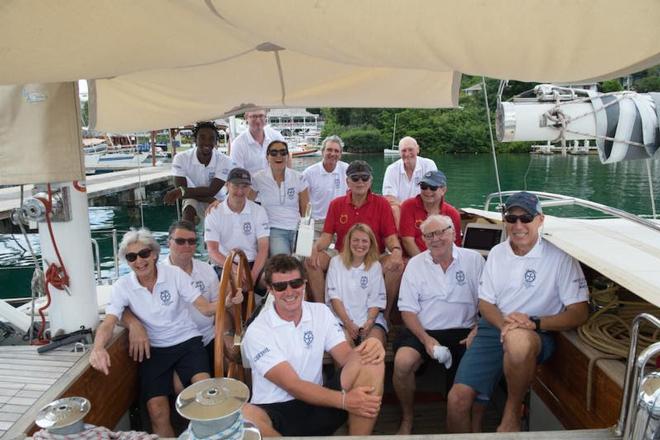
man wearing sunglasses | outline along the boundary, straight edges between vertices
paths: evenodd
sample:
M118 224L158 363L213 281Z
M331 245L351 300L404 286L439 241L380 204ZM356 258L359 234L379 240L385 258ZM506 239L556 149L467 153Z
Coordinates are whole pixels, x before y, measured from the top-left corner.
M348 192L345 196L337 197L330 203L322 234L313 247L311 256L306 261L312 295L315 301L324 303L325 277L331 257L326 252L336 234L335 249L341 253L345 235L355 223L368 224L374 233L382 256L380 261L383 268L387 297L387 304L384 317L389 320L389 315L396 299L403 270L402 250L389 203L384 197L371 193L372 177L372 167L365 161L357 160L350 163L346 171ZM387 248L390 254L383 254Z
M412 433L415 384L415 372L426 362L435 358L436 346L446 347L451 355L451 362L444 361L447 371L445 375L446 391L451 388L458 365L467 345L476 332L478 305L477 291L485 260L478 252L454 245L456 230L452 219L448 216L432 214L419 225L421 235L428 249L409 260L402 278L398 306L406 328L401 331L394 345L395 353L393 383L402 411L401 424L397 434L408 435Z
M380 410L383 388L385 350L377 338L368 338L357 347L351 348L338 321L326 305L304 301L305 287L305 273L302 265L295 257L279 254L270 259L264 270L264 276L270 295L274 297L273 306L264 308L247 329L243 342L244 358L249 360L252 371L252 394L250 403L243 407L244 417L255 423L264 437L283 436L330 436L348 419L348 435L370 435ZM340 367L334 376L323 382L322 368L324 352L328 352Z
M520 410L523 399L534 377L536 366L549 358L554 348L553 332L572 329L584 323L588 317L588 288L582 269L577 261L541 237L539 232L544 220L539 199L531 193L520 192L512 195L506 200L504 217L508 239L491 250L484 270L479 289L479 306L482 317L478 324L477 336L461 361L453 387L448 396L448 429L452 432L468 432L472 429L470 415L472 405L477 397L481 400L490 397L502 373L507 379L507 399L498 431L520 431Z
M420 149L416 140L410 136L406 136L399 141L399 149L400 159L389 165L385 172L383 182L382 193L388 200L392 206L393 213L397 227L399 226L400 204L409 198L414 197L420 193L419 183L423 176L429 171L437 170L437 166L433 160L418 156Z
M223 198L220 192L227 178L228 173L235 166L230 158L216 149L218 134L215 124L211 121L203 121L196 124L193 131L196 146L175 156L172 163L172 173L174 177L176 188L167 192L164 198L164 202L170 204L179 199L183 200L182 208L183 218L189 221L194 221L196 217L203 220L207 208L209 203Z
M461 236L461 227L460 214L453 206L446 202L445 197L447 190L447 179L443 172L435 170L424 173L419 183L420 194L403 202L401 206L401 217L399 229L403 247L407 255L412 257L427 249L426 241L423 239L420 225L428 216L438 214L452 218L456 246L460 246L462 241Z
M267 112L263 109L256 109L252 111L245 112L245 118L249 129L239 135L232 141L230 156L236 166L246 169L253 175L258 171L268 168L266 150L268 145L274 140L285 141L280 133L267 125Z

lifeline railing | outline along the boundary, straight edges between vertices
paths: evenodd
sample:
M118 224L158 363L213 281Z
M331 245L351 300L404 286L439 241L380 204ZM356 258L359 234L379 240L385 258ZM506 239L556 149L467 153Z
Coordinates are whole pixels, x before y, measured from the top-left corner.
M574 197L566 196L559 194L535 191L526 191L540 197L552 200L541 201L542 207L573 206L578 206L595 210L617 217L625 219L633 222L653 230L660 232L660 224L651 221L640 217L636 215L622 210L598 203L587 200ZM484 206L484 210L488 211L493 198L503 196L508 196L520 191L503 191L489 194L486 199Z

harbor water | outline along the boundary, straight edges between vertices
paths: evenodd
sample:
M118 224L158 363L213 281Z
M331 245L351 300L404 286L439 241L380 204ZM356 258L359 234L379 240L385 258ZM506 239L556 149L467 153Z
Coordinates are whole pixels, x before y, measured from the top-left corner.
M498 155L498 164L502 190L524 189L564 194L604 204L645 216L653 214L647 169L645 161L632 161L602 166L597 156L541 156L518 154ZM89 215L93 238L97 240L100 248L102 278L109 280L115 276L111 229L117 229L119 237L129 228L144 225L152 230L163 247L162 255L166 254L167 228L177 217L176 207L162 205L162 194L151 193L141 207L129 206L110 199L108 206L90 208ZM442 155L431 157L447 176L448 183L447 201L458 208L465 207L482 208L487 194L498 191L492 157L488 155ZM12 235L0 235L0 298L15 298L29 296L33 264L24 239L20 234ZM364 159L374 168L374 190L380 192L385 168L397 158L378 155L344 155L343 160ZM550 214L588 217L601 216L596 212L573 207L547 209ZM660 162L650 161L653 188L660 188ZM321 158L313 157L294 160L294 167L300 171ZM203 225L197 225L200 236L197 252L200 258L206 257L201 237ZM36 234L30 234L30 241L38 255L39 248ZM128 267L120 264L120 273L127 273ZM655 201L658 205L660 201L656 196ZM63 247L67 243L57 243Z

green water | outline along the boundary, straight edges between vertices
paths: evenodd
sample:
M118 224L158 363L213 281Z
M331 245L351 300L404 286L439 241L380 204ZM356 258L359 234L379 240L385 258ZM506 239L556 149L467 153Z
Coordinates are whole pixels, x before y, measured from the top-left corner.
M564 194L590 200L642 215L652 214L646 163L641 161L602 165L596 156L557 156L499 155L498 162L502 190L526 189ZM482 207L488 193L497 191L496 177L491 155L444 155L432 157L448 179L447 200L456 207ZM32 269L30 255L21 249L27 247L22 236L0 235L0 298L7 298L28 296ZM93 237L99 242L101 253L103 278L108 278L114 275L112 256L112 240L109 231L114 228L121 232L132 226L140 226L139 209L132 209L117 202L111 206L90 208L90 222ZM166 232L169 224L177 218L175 208L157 203L163 196L151 193L150 202L143 206L144 224L155 232L162 245L166 244ZM359 158L368 161L374 169L374 189L380 192L384 170L396 158L384 158L379 155L347 155L343 158L347 161ZM551 208L547 213L576 216L599 216L596 212L575 208ZM654 187L660 188L660 163L654 160L650 163ZM294 166L298 169L303 169L320 158L295 159ZM38 252L37 237L31 236L30 241ZM200 244L197 251L201 257L204 251ZM128 267L120 266L120 272L125 273ZM660 204L657 196L656 204Z

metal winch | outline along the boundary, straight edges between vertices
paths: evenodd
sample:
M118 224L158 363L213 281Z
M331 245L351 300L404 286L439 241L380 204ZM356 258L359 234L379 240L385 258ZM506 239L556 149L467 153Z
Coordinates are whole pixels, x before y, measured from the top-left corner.
M245 384L237 380L228 378L212 378L192 384L181 392L177 398L176 409L182 416L190 421L190 427L178 438L182 440L202 439L203 438L233 440L261 440L261 435L255 425L241 418L241 409L249 398L249 389Z
M80 397L68 397L52 402L40 410L35 421L39 427L47 430L50 434L63 435L68 435L80 433L84 430L84 418L89 412L91 408L90 402L86 398Z

